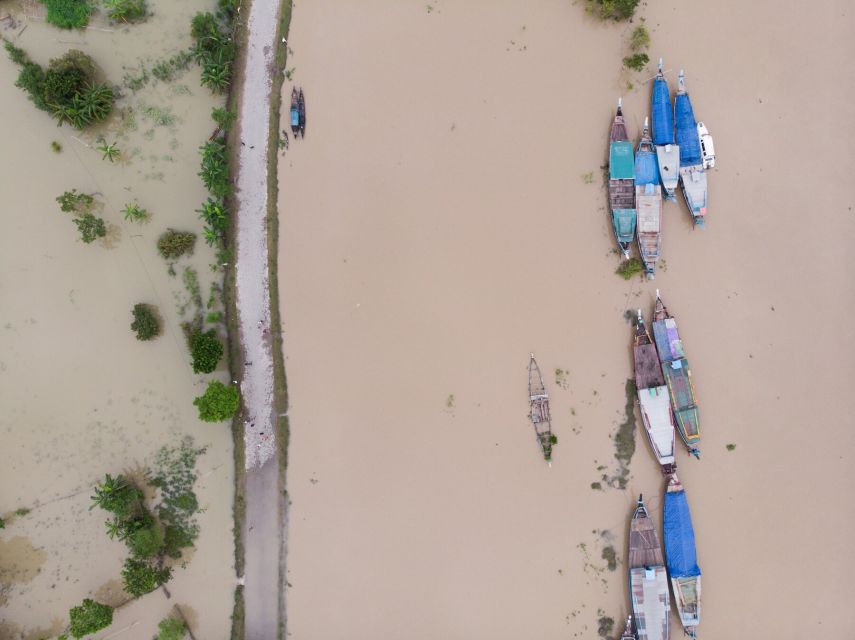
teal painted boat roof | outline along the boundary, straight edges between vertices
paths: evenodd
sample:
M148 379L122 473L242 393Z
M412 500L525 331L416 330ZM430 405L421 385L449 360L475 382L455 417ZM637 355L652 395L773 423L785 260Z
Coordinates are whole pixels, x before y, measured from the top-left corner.
M632 144L628 141L610 142L610 158L609 167L611 179L634 179L634 156Z

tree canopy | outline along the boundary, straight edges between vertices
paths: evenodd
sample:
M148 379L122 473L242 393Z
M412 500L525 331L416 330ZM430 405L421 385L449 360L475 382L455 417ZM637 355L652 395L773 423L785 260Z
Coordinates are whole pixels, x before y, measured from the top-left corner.
M196 398L194 402L199 411L199 419L208 422L217 422L227 420L234 416L240 405L240 395L236 386L226 385L218 381L211 381L203 395Z

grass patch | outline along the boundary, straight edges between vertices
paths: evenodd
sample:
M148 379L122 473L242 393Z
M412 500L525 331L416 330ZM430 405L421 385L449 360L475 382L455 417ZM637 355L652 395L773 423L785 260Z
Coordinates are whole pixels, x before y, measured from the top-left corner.
M649 61L649 56L645 53L636 53L623 59L623 65L627 68L638 72L642 71Z
M626 280L630 280L633 276L638 275L644 272L644 266L640 259L636 258L630 258L622 263L616 270L615 273Z
M618 562L615 548L611 545L608 545L603 548L601 556L607 563L607 567L609 571L615 571L617 567Z
M632 31L629 44L632 51L638 52L649 47L650 43L650 37L649 33L644 25L639 25Z
M733 451L736 449L737 445L733 443L730 443L726 445L727 452L728 451Z
M636 8L641 0L586 0L586 12L603 20L610 20L621 21L630 19L634 14Z
M90 14L94 11L94 7L86 0L43 0L47 9L46 22L63 29L83 29L88 23Z
M610 638L614 627L614 619L605 615L604 611L598 609L598 636L604 638Z

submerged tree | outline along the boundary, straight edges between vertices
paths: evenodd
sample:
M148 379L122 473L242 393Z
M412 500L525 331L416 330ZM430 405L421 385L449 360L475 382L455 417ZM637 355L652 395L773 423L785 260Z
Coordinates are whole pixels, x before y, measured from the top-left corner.
M208 332L196 331L191 334L189 342L192 358L192 366L195 373L210 373L214 371L223 355L224 351L224 347L218 338L215 330L211 328Z
M131 325L131 329L136 332L137 339L143 341L151 340L160 334L160 323L154 306L142 303L139 303L134 306L132 311L133 321Z
M69 631L74 638L81 638L105 628L112 624L113 616L113 608L108 605L97 602L88 598L83 600L82 604L69 610L70 624Z
M150 592L169 581L171 574L171 568L158 568L143 560L129 557L125 562L121 573L123 580L123 585L126 592L135 597L139 597Z
M196 398L194 402L199 411L199 417L202 421L211 422L217 422L227 420L233 417L240 407L240 396L236 386L228 386L218 381L211 381L203 395Z

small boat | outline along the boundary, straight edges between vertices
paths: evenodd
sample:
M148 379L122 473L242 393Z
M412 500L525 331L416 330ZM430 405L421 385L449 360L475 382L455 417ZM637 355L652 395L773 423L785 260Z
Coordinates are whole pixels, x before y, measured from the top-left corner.
M302 88L299 90L298 101L298 112L299 128L301 137L304 138L305 136L306 122L306 114L305 101L304 94Z
M656 348L645 326L641 310L638 309L634 343L635 380L642 418L651 446L664 474L668 475L675 470L675 432L669 394Z
M552 447L558 441L551 431L551 419L549 405L549 397L546 391L542 376L533 354L530 355L529 372L530 418L534 425L537 437L545 460L551 465Z
M290 118L292 134L296 137L300 130L299 94L297 88L293 87L291 95Z
M701 610L701 572L697 562L694 532L689 508L684 490L675 473L669 477L664 504L664 538L666 562L676 605L685 633L691 638L696 638Z
M646 117L641 138L635 156L635 185L637 220L637 241L641 258L645 266L648 279L654 279L656 264L660 254L662 213L662 191L655 151L649 133L648 121Z
M681 189L688 208L696 225L700 227L704 226L708 200L707 177L704 166L697 126L689 96L685 88L684 73L682 69L679 74L678 89L675 99L675 112L676 138L680 148L680 166L679 171Z
M668 589L668 581L659 539L653 522L640 495L630 525L628 562L630 594L635 624L638 634L638 640L669 640L670 599Z
M715 165L715 152L713 139L707 128L703 122L698 122L697 126L699 139L703 161L704 169L712 169Z
M699 459L700 455L699 445L700 439L699 414L690 369L678 331L676 321L663 303L658 288L652 324L654 338L671 399L671 404L678 431L690 453Z
M638 640L634 630L632 619L632 615L629 615L626 621L625 628L621 636L620 640Z
M653 137L653 142L655 146L661 182L667 199L674 200L679 181L680 149L675 142L674 131L674 122L669 89L664 76L662 59L660 57L657 75L654 80L651 111L652 115Z
M617 242L625 258L629 258L629 248L634 238L636 225L633 149L628 137L620 100L610 129L609 162L609 183L608 187L610 210Z

